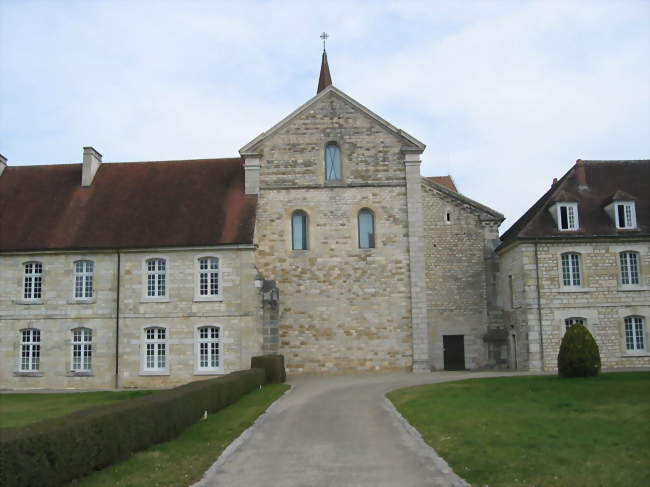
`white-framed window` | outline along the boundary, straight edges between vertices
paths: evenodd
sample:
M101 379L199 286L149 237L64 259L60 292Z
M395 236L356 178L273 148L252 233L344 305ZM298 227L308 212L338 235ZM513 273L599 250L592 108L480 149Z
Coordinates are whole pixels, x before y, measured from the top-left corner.
M646 349L645 325L643 316L629 316L624 318L625 328L625 336L626 350L629 352L644 352Z
M167 336L167 332L166 328L158 326L153 326L144 329L144 358L143 370L146 372L159 372L166 371L168 363Z
M20 335L20 365L19 370L22 372L36 372L40 370L41 335L39 329L33 328L21 330Z
M576 325L581 325L586 326L586 319L581 317L572 317L570 318L566 318L565 321L565 331L568 331L571 326Z
M621 284L624 285L637 285L640 283L639 272L639 253L632 251L624 251L619 254L620 260Z
M578 204L574 202L557 202L550 207L549 209L560 231L570 231L579 229Z
M636 228L635 203L632 201L626 201L622 202L615 202L615 220L617 229L631 229Z
M41 262L33 261L35 262L28 262L23 264L24 272L23 299L28 300L38 300L42 299L43 273L43 266Z
M301 210L295 210L292 215L292 250L307 250L309 247L309 219L307 214Z
M330 142L326 145L325 152L325 172L326 180L331 181L341 180L341 150L336 142Z
M157 298L166 297L167 293L167 263L166 259L160 258L151 258L146 260L147 290L146 297L151 298Z
M202 257L198 259L198 267L199 271L198 278L198 293L199 297L215 297L220 295L219 270L219 259L216 257Z
M580 254L571 252L569 253L563 253L561 256L562 278L562 283L564 287L578 287L582 286L581 269Z
M375 248L375 220L374 213L370 210L366 208L359 210L358 216L359 248L366 249Z
M82 260L74 262L74 299L91 299L93 295L94 262L87 260Z
M197 372L217 372L223 369L222 359L221 336L221 327L211 325L197 328L196 333L197 346L196 347L196 368Z
M77 328L72 330L71 355L71 370L75 372L90 372L92 369L92 330L87 328Z

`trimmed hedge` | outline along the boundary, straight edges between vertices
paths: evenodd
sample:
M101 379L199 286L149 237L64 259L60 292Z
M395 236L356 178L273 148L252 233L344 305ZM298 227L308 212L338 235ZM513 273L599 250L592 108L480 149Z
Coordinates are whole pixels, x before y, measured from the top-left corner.
M266 372L266 378L268 382L273 384L280 383L284 383L286 380L286 372L284 364L284 359L283 355L265 355L261 356L256 356L251 358L251 368L263 368Z
M601 363L598 346L590 332L584 325L577 324L571 326L566 332L561 343L558 358L558 372L561 377L585 377L598 375L601 368Z
M112 404L87 409L19 428L3 430L0 439L0 484L4 487L24 487L57 486L110 465L154 444L172 439L182 432L185 428L201 419L205 411L214 412L237 401L240 397L266 383L266 372L260 368L232 373L218 378L190 383L154 394Z

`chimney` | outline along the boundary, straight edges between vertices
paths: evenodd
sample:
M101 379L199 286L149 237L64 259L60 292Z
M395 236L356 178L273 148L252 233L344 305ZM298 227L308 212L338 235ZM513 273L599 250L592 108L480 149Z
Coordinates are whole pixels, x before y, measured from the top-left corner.
M245 194L259 194L260 178L260 168L261 154L253 153L244 153L240 155L244 158L245 182Z
M558 181L557 178L553 178L552 187L556 185Z
M7 166L7 158L0 154L0 176L1 176Z
M583 160L579 159L576 161L575 172L576 178L578 182L579 187L586 187L587 185L586 170L585 165Z
M82 187L89 187L92 183L96 173L102 162L102 155L92 147L84 147L83 150L82 179Z

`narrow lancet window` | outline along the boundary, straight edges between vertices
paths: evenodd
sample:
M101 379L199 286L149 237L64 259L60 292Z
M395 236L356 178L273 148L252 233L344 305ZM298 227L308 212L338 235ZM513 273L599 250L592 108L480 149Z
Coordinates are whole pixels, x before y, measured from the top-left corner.
M341 180L341 151L338 145L333 142L327 144L325 152L325 164L326 180Z
M292 246L293 250L308 250L308 219L307 215L304 211L298 210L293 213L292 218Z
M375 248L375 233L374 214L369 209L364 209L359 212L358 217L359 239L359 247L363 249Z

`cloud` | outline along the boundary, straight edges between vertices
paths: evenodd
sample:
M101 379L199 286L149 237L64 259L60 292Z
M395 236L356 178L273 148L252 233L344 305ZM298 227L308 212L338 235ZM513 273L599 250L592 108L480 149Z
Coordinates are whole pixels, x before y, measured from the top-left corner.
M428 175L452 173L462 192L508 215L504 230L578 158L648 158L650 136L649 61L650 3L629 1L613 2L439 2L247 1L241 2L173 1L0 2L0 57L4 63L0 86L0 151L16 164L80 161L82 145L95 145L107 160L154 160L228 156L315 94L320 56L320 31L327 30L331 35L328 49L334 84L383 117L427 143L422 172Z

